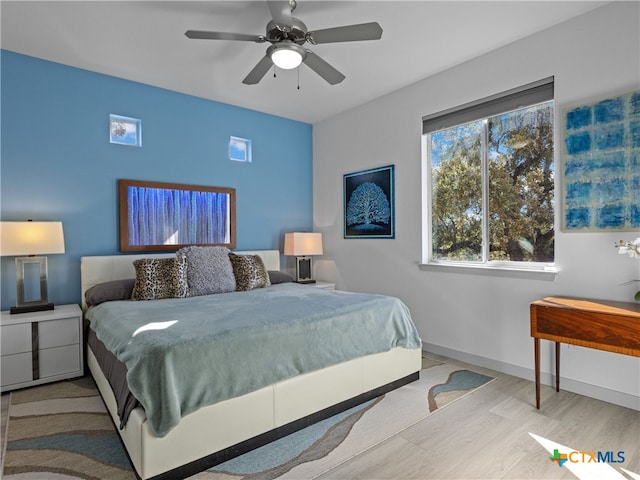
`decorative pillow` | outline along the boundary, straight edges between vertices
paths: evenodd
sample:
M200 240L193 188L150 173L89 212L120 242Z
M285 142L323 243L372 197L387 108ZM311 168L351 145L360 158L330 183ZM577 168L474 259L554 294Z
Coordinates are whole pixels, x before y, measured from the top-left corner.
M85 292L85 300L87 307L98 305L103 302L121 300L127 300L131 299L132 293L134 287L135 279L124 279L122 280L118 280L106 282L94 285Z
M190 296L197 296L235 291L236 285L233 269L229 256L230 250L225 247L205 247L192 246L179 249L176 256L186 258L187 266L187 281Z
M238 255L231 253L229 255L233 268L233 272L235 276L236 286L236 291L243 291L270 286L270 279L268 273L260 256L256 255Z
M285 272L279 271L268 271L269 280L272 285L283 283L289 283L294 281L294 278L289 274Z
M189 296L187 277L187 263L184 257L170 257L168 258L148 258L136 260L133 263L136 273L136 278L131 297L132 300L148 300L168 298L180 298Z

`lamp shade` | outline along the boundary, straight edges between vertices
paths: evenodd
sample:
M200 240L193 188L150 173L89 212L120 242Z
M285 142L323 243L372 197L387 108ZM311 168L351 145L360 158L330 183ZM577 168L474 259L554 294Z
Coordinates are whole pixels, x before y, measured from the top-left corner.
M323 254L322 241L322 233L300 232L285 233L284 248L284 254L294 256L321 255Z
M41 222L25 221L23 222L0 222L0 256L7 256L38 255L57 254L65 253L64 239L62 222Z

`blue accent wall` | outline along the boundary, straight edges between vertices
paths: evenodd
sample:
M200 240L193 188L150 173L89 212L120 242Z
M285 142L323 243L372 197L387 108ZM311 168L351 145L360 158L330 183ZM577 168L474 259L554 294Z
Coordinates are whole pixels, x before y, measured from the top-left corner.
M5 221L63 221L66 254L49 256L49 301L59 304L80 302L80 257L84 255L119 254L117 182L120 178L236 188L237 198L237 248L241 250L258 249L281 249L284 231L312 230L312 125L71 67L1 50L1 218ZM109 113L142 119L142 148L109 143ZM15 266L13 257L2 257L1 307L4 311L15 304ZM253 148L252 164L228 160L229 136L251 139Z

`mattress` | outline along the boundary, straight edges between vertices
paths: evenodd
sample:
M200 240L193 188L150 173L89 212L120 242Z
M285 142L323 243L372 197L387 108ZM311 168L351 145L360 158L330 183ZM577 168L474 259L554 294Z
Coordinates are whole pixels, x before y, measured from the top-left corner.
M119 425L120 429L124 428L131 412L135 408L140 405L138 401L129 389L126 378L127 372L126 365L122 362L111 352L106 347L97 337L94 331L90 327L87 330L87 343L91 349L101 370L108 382L114 394L117 406L117 413L120 420Z

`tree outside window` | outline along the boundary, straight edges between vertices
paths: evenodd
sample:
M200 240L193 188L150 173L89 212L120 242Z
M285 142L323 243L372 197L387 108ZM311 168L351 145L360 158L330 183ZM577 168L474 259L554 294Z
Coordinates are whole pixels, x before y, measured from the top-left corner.
M548 101L426 134L427 158L430 169L430 261L479 262L529 262L552 263L554 259L554 222L553 101Z

